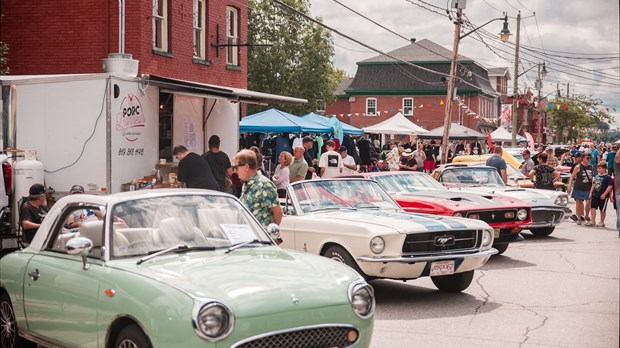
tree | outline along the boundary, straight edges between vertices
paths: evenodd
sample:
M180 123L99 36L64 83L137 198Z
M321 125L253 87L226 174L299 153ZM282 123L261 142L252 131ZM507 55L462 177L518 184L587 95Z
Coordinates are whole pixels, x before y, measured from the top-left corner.
M556 139L561 143L565 143L571 140L575 142L582 138L590 128L597 128L603 123L611 121L612 117L598 106L602 105L602 100L582 95L578 95L571 98L557 98L549 102L550 109L547 114L550 115L550 124L556 133Z
M334 67L332 61L334 51L331 33L322 27L303 18L269 0L249 0L249 43L254 44L271 44L271 46L258 46L250 47L248 53L248 86L252 90L307 99L308 103L302 106L280 105L275 107L294 114L301 114L316 110L323 104L327 104L336 100L335 91L338 84L345 76L345 72ZM284 0L288 5L309 16L310 0ZM264 109L257 106L248 106L248 113L253 113Z

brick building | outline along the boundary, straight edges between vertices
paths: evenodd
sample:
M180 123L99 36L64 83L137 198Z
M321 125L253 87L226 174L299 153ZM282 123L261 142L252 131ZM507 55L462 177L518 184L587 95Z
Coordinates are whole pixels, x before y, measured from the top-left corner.
M376 124L400 112L418 125L428 129L432 129L443 126L445 113L445 102L447 90L447 80L433 71L449 75L451 60L451 51L425 39L400 48L388 53L396 59L380 55L357 63L358 67L355 77L341 82L337 90L338 100L326 107L326 114L338 116L342 120L357 127L363 127ZM461 103L454 102L451 121L479 131L490 131L494 129L499 110L498 94L489 80L489 75L486 69L469 58L459 55L457 70L456 95ZM404 63L402 61L413 63L425 69L421 69Z

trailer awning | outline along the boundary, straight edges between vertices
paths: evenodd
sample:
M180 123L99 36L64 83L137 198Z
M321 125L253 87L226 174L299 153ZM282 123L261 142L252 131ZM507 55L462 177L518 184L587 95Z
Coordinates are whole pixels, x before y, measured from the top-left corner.
M177 79L168 78L154 75L144 75L149 83L166 89L170 92L174 93L176 92L206 97L216 97L223 98L234 101L252 104L286 104L299 105L307 103L307 99L296 98L236 88L213 85Z

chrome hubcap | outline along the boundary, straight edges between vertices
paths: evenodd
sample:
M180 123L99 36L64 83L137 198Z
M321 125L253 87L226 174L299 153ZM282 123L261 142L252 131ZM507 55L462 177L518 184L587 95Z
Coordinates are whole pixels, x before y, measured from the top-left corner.
M126 340L121 341L118 348L138 348L138 347L133 341L129 339L124 339Z
M13 311L9 303L7 302L0 302L0 347L13 347L16 339L16 332L15 319Z

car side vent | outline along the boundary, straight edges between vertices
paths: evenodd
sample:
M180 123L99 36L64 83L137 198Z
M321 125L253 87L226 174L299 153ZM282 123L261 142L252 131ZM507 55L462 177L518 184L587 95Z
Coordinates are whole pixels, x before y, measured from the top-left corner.
M451 197L450 200L455 201L461 201L463 200L462 197Z

